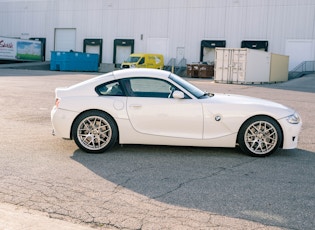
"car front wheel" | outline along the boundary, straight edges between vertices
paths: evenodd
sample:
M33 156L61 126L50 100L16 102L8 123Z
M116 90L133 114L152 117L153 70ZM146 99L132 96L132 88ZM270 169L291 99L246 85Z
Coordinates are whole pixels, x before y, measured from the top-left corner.
M118 134L118 130L114 120L108 115L99 111L89 111L80 115L75 121L73 125L72 135L75 142L79 148L86 152L91 153L103 153L114 145L117 139Z
M252 156L261 157L270 155L278 149L282 141L282 133L280 127L276 121L269 117L262 116L259 116L248 119L242 126L239 132L238 137L238 144L242 151Z

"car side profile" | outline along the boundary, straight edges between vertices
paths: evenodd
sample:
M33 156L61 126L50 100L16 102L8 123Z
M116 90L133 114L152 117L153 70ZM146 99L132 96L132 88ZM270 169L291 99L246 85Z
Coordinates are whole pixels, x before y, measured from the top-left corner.
M184 146L217 147L229 147L234 148L238 145L242 151L252 156L268 156L280 148L287 149L297 148L298 137L302 124L299 114L292 109L277 103L261 99L238 95L222 94L213 94L204 92L182 78L168 71L151 69L126 69L111 72L65 88L56 88L55 93L56 101L51 113L51 118L54 135L67 139L73 139L80 149L89 153L103 153L116 143L125 144L169 145Z

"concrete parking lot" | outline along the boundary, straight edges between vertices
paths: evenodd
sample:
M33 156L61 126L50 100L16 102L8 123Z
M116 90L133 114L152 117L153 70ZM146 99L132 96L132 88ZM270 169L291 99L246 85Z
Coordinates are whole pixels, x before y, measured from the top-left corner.
M189 79L196 85L210 92L234 93L274 100L296 109L303 117L303 127L300 137L298 148L294 150L282 150L266 158L254 158L246 156L236 149L130 145L116 146L107 153L97 155L87 154L79 150L73 141L62 140L51 135L50 111L54 103L54 88L62 86L67 86L95 76L95 73L70 73L6 69L0 69L0 124L1 130L0 147L0 203L13 205L42 212L50 217L99 229L315 229L315 138L313 134L315 126L315 75L311 75L284 83L263 85L237 85L217 84L208 79Z

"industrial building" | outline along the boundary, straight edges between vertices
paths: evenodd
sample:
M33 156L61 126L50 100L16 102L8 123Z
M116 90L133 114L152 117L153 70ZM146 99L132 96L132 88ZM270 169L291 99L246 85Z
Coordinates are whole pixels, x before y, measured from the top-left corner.
M132 52L145 53L159 53L164 55L166 64L171 60L178 62L184 58L187 63L202 62L211 62L214 58L214 49L218 47L237 48L244 47L264 50L270 52L289 56L289 69L292 69L303 61L315 60L315 0L158 0L17 0L0 0L0 37L30 39L41 40L44 48L43 59L49 61L51 57L51 51L67 51L71 50L83 52L97 53L100 55L99 62L120 65Z

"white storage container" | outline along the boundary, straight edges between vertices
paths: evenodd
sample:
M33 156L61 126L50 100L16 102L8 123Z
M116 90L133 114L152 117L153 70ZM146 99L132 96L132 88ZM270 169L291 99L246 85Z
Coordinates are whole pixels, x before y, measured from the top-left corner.
M259 83L270 82L270 80L275 81L283 81L287 80L288 73L288 69L286 65L288 62L288 56L278 55L276 59L272 58L273 54L258 50L243 48L216 48L215 57L215 67L214 78L215 82L226 83L236 83L240 84ZM277 60L277 63L282 63L279 67L275 64L272 64L272 60ZM281 75L281 77L271 76L271 73L276 73ZM277 71L273 70L277 69Z

